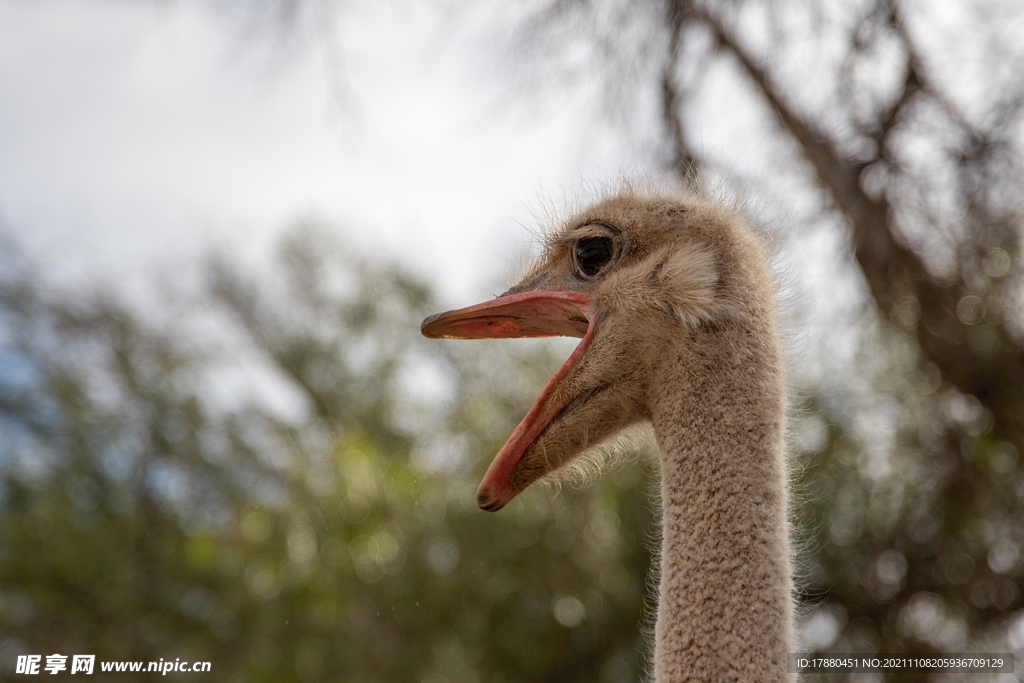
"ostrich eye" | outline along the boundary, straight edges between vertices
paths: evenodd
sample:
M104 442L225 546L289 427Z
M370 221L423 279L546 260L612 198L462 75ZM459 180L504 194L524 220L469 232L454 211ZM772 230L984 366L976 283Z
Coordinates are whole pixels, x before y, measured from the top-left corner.
M574 254L576 264L581 274L587 277L592 277L612 259L612 240L608 237L590 237L581 239L576 243Z

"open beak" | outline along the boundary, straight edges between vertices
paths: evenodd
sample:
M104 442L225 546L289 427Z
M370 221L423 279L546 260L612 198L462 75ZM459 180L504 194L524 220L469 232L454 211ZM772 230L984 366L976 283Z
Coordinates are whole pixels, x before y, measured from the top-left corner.
M422 322L421 331L426 337L471 339L565 336L581 337L582 341L547 383L543 391L492 462L478 488L477 503L484 510L497 511L513 499L522 489L512 485L514 474L524 455L556 417L571 403L571 398L558 400L556 389L570 374L583 356L593 337L597 326L596 311L590 300L575 291L528 291L503 296L480 304L431 316Z

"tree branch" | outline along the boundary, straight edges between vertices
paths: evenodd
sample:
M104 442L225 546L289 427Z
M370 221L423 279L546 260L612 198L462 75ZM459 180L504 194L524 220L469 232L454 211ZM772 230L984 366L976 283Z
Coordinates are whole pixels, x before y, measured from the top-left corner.
M1002 327L990 328L998 339L983 353L971 342L974 329L957 318L957 304L971 291L964 282L941 283L932 278L918 255L895 239L889 201L885 195L876 200L866 194L858 182L866 163L847 158L785 102L771 82L767 73L716 17L702 11L696 16L708 26L719 45L734 56L755 87L772 107L784 129L791 135L840 210L850 221L854 252L876 304L885 315L891 316L898 301L910 295L920 304L921 316L915 332L922 351L941 371L944 378L963 390L976 396L994 413L997 432L1008 438L1024 437L1024 353ZM918 65L908 44L909 63L904 92L880 126L881 144L891 131L916 88L924 88ZM955 119L970 134L971 130L962 119ZM941 100L930 88L930 94Z
M662 73L661 84L663 119L669 129L672 149L670 161L671 168L688 183L692 183L697 176L698 162L686 143L682 117L678 112L683 99L677 79L677 72L681 47L681 38L686 12L682 2L670 2L668 6L668 21L671 28L667 63Z

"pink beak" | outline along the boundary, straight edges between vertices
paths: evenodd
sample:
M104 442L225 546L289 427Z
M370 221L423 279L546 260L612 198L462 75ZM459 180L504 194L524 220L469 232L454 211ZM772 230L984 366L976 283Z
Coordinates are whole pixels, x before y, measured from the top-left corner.
M596 326L596 316L590 300L575 291L529 291L503 296L488 302L431 316L422 322L421 331L426 337L469 339L538 337L559 336L581 337L582 341L549 381L539 397L490 465L477 491L477 503L482 509L493 511L501 509L520 492L510 487L510 480L517 466L529 448L565 406L553 400L554 390L570 373L583 355L593 337Z

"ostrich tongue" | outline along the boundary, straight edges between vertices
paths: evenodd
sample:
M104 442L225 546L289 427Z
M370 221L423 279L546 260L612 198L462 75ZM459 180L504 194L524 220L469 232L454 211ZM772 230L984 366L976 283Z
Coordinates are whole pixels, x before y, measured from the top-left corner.
M580 344L550 379L533 405L489 466L477 492L477 503L483 510L494 511L501 509L520 492L510 486L512 476L523 457L545 429L566 406L554 400L555 389L572 371L582 357L594 335L596 323L590 300L575 291L528 291L503 296L481 304L433 315L422 322L421 331L426 337L470 339L566 336L583 338Z

